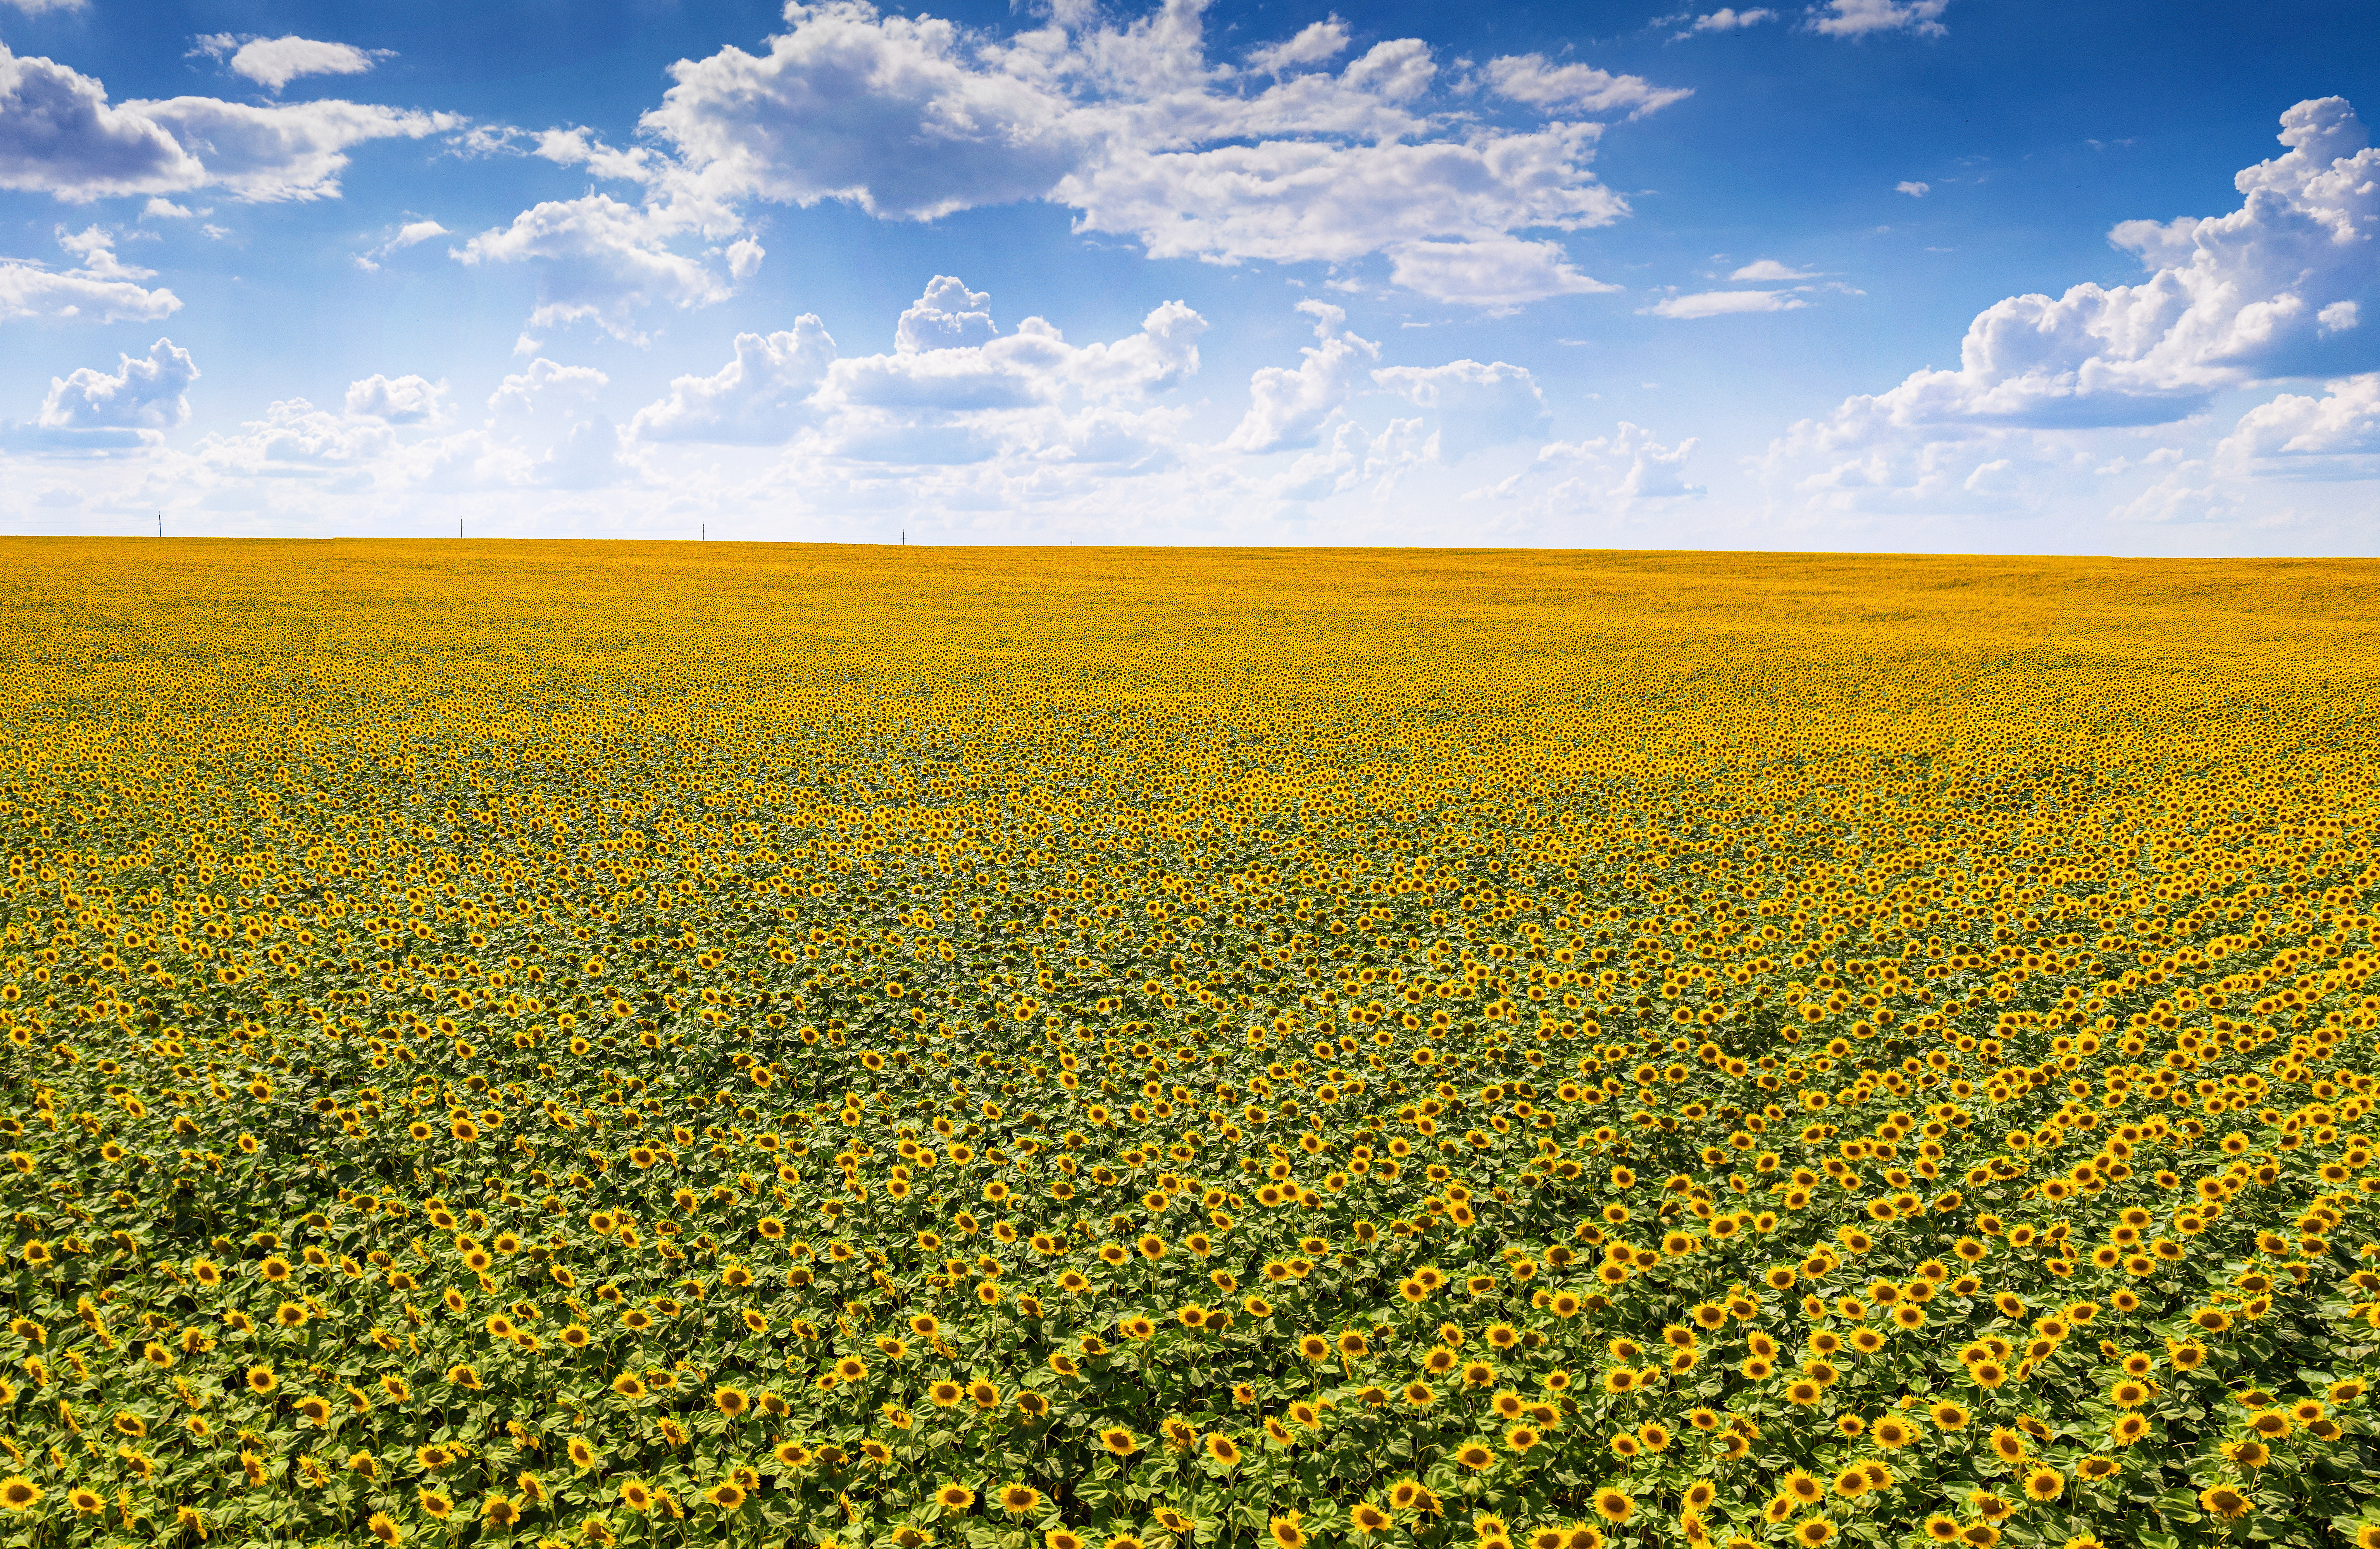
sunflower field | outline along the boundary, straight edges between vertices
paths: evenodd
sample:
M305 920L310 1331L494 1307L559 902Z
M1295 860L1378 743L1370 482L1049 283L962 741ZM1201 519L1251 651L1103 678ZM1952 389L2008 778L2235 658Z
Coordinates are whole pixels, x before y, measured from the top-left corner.
M2360 566L1647 555L13 541L0 640L0 1075L7 1316L0 1343L0 1544L779 1545L830 1549L1594 1549L1629 1545L2380 1545L2380 1179L2374 745L2380 578Z

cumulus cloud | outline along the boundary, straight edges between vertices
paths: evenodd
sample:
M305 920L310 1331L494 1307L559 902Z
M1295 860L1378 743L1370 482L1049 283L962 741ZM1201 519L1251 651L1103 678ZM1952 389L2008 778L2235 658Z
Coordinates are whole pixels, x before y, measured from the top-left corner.
M2380 372L2326 383L2323 397L2285 393L2244 414L2220 450L2233 459L2294 459L2380 455Z
M79 234L58 229L59 245L80 261L78 267L59 271L30 261L0 261L0 320L79 318L93 321L160 321L183 305L169 288L146 288L137 282L151 277L153 272L124 264L114 251L114 235L94 225Z
M1693 95L1691 89L1661 88L1633 75L1616 75L1582 64L1551 67L1542 54L1533 54L1491 58L1484 72L1490 88L1501 96L1543 109L1568 109L1589 113L1627 112L1630 117L1640 117Z
M787 332L737 336L735 359L713 375L680 377L663 398L638 411L629 434L641 440L767 444L802 435L808 453L862 462L956 465L1005 457L1063 463L1095 462L1146 467L1170 459L1180 410L1141 406L1196 372L1204 318L1178 300L1151 310L1137 333L1078 347L1044 319L1031 316L1003 334L990 315L989 293L970 291L956 276L937 275L897 322L890 353L843 358L819 319L805 315Z
M55 431L126 430L156 433L183 424L189 415L186 390L200 374L188 352L160 337L144 357L119 355L120 368L112 374L91 367L79 368L66 378L54 378L36 423L43 429Z
M2014 437L2173 423L2204 412L2217 392L2290 377L2350 376L2371 369L2374 345L2361 329L2338 327L2374 289L2375 226L2380 226L2380 154L2343 98L2302 101L2281 116L2283 154L2241 170L2234 179L2244 202L2228 215L2120 223L2109 239L2140 259L2148 275L2134 286L2076 285L2058 299L2037 294L2008 298L1978 314L1966 331L1957 370L1921 370L1885 393L1852 396L1827 417L1799 422L1770 448L1771 471L1808 494L1875 503L1925 490L1965 489L1957 469L2007 454ZM2243 457L2288 445L2271 438L2308 411L2285 404L2235 437Z
M309 201L340 196L339 177L350 162L346 152L359 144L382 139L420 139L458 128L464 121L456 115L420 112L335 100L265 107L188 95L159 102L128 103L125 107L169 132L195 156L203 170L200 180L180 187L218 186L237 199L252 202Z
M1537 461L1544 467L1572 470L1572 480L1594 479L1602 495L1629 506L1641 501L1694 498L1706 494L1705 488L1686 482L1685 465L1699 443L1694 436L1668 447L1657 442L1649 431L1623 420L1613 435L1575 443L1555 442L1540 449Z
M1748 8L1742 10L1724 7L1696 18L1674 36L1681 40L1698 32L1721 32L1742 30L1777 18L1778 12L1767 8ZM1670 20L1685 20L1682 16Z
M1805 280L1816 277L1814 272L1798 271L1775 260L1763 259L1738 268L1727 276L1730 282L1790 282Z
M902 313L895 330L895 351L905 354L980 344L996 336L997 329L989 311L990 294L970 292L963 282L953 276L936 275L919 299Z
M847 4L787 7L792 28L759 56L731 46L704 60L678 62L662 105L645 116L644 127L667 138L712 189L806 206L840 199L889 218L929 219L962 209L1040 197L1082 159L1091 135L1050 67L1028 43L1009 68L952 21L931 18L880 17L872 6Z
M1488 238L1469 242L1406 242L1389 249L1393 282L1432 299L1502 311L1554 295L1609 292L1621 288L1597 280L1576 270L1559 242L1512 238Z
M1807 305L1802 299L1786 292L1748 290L1725 290L1673 295L1637 311L1642 314L1679 320L1696 320L1720 316L1792 311Z
M528 321L532 328L585 320L622 340L642 344L647 338L634 324L638 311L662 302L684 310L715 303L733 294L733 278L703 257L686 254L677 245L702 227L700 213L678 203L631 205L601 192L574 201L542 202L518 214L509 226L480 233L451 253L466 265L535 262L540 299Z
M381 245L355 258L357 266L368 272L378 272L381 266L379 261L393 253L417 245L433 238L451 235L448 229L434 220L424 219L403 224Z
M1303 67L1318 66L1338 56L1349 47L1350 36L1343 23L1334 14L1325 20L1310 24L1290 40L1253 50L1245 58L1250 70L1277 75Z
M1927 182L1913 180L1904 180L1895 185L1895 191L1914 198L1924 198L1931 192L1930 186Z
M1370 373L1375 384L1413 403L1434 417L1440 455L1456 462L1478 450L1542 433L1550 416L1532 372L1500 360L1487 364L1464 358L1435 367L1387 367Z
M1519 227L1577 229L1616 222L1627 210L1623 201L1586 173L1600 125L1555 123L1537 132L1492 136L1469 143L1439 140L1351 145L1321 140L1274 140L1195 152L1156 153L1112 163L1063 180L1056 197L1076 207L1084 229L1135 236L1151 257L1342 262L1426 241L1508 239Z
M1941 36L1947 30L1938 19L1948 8L1949 0L1829 0L1809 12L1809 27L1819 33L1841 37L1862 37L1878 33L1905 30L1926 36Z
M358 469L387 456L395 445L388 421L377 416L351 413L345 417L322 410L303 398L273 401L262 419L243 422L237 433L209 435L195 449L201 461L219 470L254 477L318 478L339 470Z
M349 417L375 419L388 424L410 426L434 423L445 418L442 400L447 386L443 381L434 384L417 374L408 374L393 379L378 373L350 384L345 397L345 410Z
M1542 445L1531 466L1491 486L1471 492L1465 501L1517 501L1548 517L1592 515L1619 518L1663 510L1706 494L1706 487L1688 482L1686 464L1700 443L1697 437L1665 445L1647 429L1622 420L1612 435Z
M18 56L0 43L0 189L44 192L77 201L124 193L165 192L198 187L206 181L205 168L167 129L134 110L139 105L111 106L103 83L46 58Z
M1378 360L1379 346L1346 331L1344 309L1311 299L1298 302L1297 311L1315 319L1316 346L1302 348L1303 363L1298 368L1265 367L1251 376L1251 404L1244 418L1223 444L1229 449L1256 454L1313 445L1325 421L1345 403L1366 361Z
M111 104L103 82L45 58L16 55L0 43L0 188L42 192L73 203L122 194L167 194L213 187L249 202L337 197L348 150L370 140L424 137L460 127L459 117L337 101L264 106L192 96Z
M542 356L533 360L524 372L505 376L488 401L488 407L498 415L526 416L560 409L566 412L573 404L590 401L611 381L607 374L596 368L562 365Z
M1599 123L1555 121L1524 132L1481 125L1475 115L1431 109L1439 67L1419 40L1387 40L1334 71L1321 67L1346 52L1347 29L1333 18L1251 55L1246 71L1208 60L1196 0L1177 0L1123 26L1087 21L1087 8L1062 7L1048 27L1002 37L932 18L887 17L856 0L787 6L788 30L759 55L734 48L673 67L674 84L642 124L673 162L633 168L663 197L698 199L721 209L751 199L806 205L841 200L884 219L928 220L981 205L1044 199L1074 210L1078 230L1131 238L1153 257L1342 262L1385 252L1414 283L1449 287L1474 273L1500 287L1495 305L1594 287L1554 253L1529 250L1516 234L1530 228L1572 230L1619 220L1628 207L1590 172ZM1551 66L1534 55L1492 61L1487 75L1509 99L1578 115L1648 113L1684 93L1580 65ZM1457 261L1422 245L1492 244ZM1244 90L1248 74L1273 78L1262 90Z
M273 39L252 38L241 41L222 33L198 40L200 51L220 58L228 51L227 67L232 72L277 92L295 78L320 75L354 75L370 72L380 58L394 57L393 50L368 51L346 43L306 39L293 34Z
M88 0L6 0L6 3L29 17L40 16L52 11L70 11L81 9Z
M1296 458L1288 470L1273 479L1265 488L1266 494L1282 501L1309 502L1368 488L1375 503L1386 497L1413 472L1440 460L1440 436L1426 430L1422 417L1392 419L1384 430L1374 435L1350 421L1338 421L1327 444Z
M678 376L665 397L638 410L630 426L630 434L650 440L768 444L783 441L819 417L810 401L836 357L836 345L817 315L806 314L796 319L794 329L766 335L741 333L735 338L735 358L712 376Z

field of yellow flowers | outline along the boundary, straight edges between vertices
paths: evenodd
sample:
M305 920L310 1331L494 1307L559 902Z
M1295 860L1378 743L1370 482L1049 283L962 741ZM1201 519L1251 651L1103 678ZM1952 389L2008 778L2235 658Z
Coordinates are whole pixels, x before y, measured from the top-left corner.
M0 1544L798 1545L805 1549L1580 1549L1626 1545L2379 1545L2374 890L2380 576L2366 566L1362 553L1008 552L613 545L10 542L0 636L0 1043L8 1320L0 1334Z

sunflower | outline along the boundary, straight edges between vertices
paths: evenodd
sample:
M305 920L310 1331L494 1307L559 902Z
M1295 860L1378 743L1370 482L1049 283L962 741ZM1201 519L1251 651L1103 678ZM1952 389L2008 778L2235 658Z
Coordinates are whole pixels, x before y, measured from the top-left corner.
M997 1502L1002 1511L1014 1518L1024 1518L1038 1509L1043 1498L1038 1491L1019 1482L1006 1484L1001 1487L996 1495Z
M2228 1521L2244 1517L2252 1507L2252 1502L2243 1490L2228 1484L2219 1484L2202 1491L2199 1496L2200 1504L2209 1514Z
M1607 1520L1616 1524L1626 1523L1634 1513L1635 1504L1632 1496L1624 1490L1617 1486L1605 1486L1593 1494L1593 1506L1597 1514Z
M938 1489L934 1497L936 1503L943 1511L953 1513L966 1510L973 1506L976 1498L974 1491L966 1486L956 1482L946 1482Z
M0 1508L12 1512L24 1512L39 1503L44 1493L40 1485L20 1476L13 1476L0 1481Z

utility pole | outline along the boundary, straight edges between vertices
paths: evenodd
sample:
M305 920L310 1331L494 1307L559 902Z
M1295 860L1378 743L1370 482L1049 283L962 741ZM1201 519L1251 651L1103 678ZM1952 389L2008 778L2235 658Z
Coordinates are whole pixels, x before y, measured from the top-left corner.
M162 519L162 513L157 514L157 536L162 539L163 535Z

